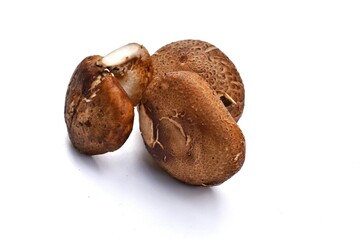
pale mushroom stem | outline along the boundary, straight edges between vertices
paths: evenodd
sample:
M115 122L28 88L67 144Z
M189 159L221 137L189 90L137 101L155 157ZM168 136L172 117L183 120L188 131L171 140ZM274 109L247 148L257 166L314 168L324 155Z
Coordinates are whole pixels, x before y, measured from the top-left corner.
M101 65L107 68L109 68L112 73L112 69L123 69L123 72L120 72L120 74L114 74L127 94L131 100L134 106L135 106L140 102L142 95L148 84L150 80L152 74L150 64L151 66L151 61L150 56L148 52L145 47L136 43L130 43L113 51L102 58ZM140 60L132 63L133 65L125 67L124 66L133 59L136 59Z
M237 103L230 95L225 92L224 93L225 98L231 102L233 104L237 105Z
M125 45L111 52L102 58L102 64L106 67L110 67L118 65L121 65L127 62L132 59L146 57L148 54L147 50L142 46L136 43L132 43Z

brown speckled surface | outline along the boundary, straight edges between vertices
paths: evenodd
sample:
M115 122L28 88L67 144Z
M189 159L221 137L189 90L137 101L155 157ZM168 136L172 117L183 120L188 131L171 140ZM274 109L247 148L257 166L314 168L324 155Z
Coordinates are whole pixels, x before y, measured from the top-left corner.
M240 118L244 107L244 88L241 77L232 61L220 50L212 44L198 40L183 40L167 44L155 52L152 56L155 76L174 71L190 71L198 74L205 79L216 92L220 99L225 93L232 98L237 104L232 104L228 101L224 102L228 110L236 121ZM221 98L225 101L227 99Z

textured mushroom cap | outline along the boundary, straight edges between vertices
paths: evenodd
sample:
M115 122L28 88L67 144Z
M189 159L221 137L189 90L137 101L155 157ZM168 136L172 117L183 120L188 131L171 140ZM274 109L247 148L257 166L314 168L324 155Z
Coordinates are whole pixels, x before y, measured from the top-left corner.
M151 82L143 96L142 103L139 107L139 114L140 128L145 144L153 159L172 176L179 180L189 184L198 185L214 185L222 183L240 170L245 158L245 142L243 134L232 117L216 94L198 74L184 71L166 73Z
M244 107L244 87L240 76L235 66L229 58L221 51L216 47L206 42L198 40L183 40L168 44L161 48L151 57L153 62L154 70L154 77L168 72L179 71L191 71L197 73L205 79L216 92L218 96L236 121L240 118Z
M127 95L116 78L102 67L96 64L101 58L100 56L92 56L84 59L78 66L73 74L67 90L65 106L65 120L67 127L69 137L75 148L84 153L89 155L100 154L115 150L122 146L127 139L132 129L134 114L134 107Z

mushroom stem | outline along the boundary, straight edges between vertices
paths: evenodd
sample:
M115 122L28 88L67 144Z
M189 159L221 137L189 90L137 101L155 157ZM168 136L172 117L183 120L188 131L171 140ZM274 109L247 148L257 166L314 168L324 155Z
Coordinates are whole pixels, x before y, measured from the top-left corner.
M230 95L225 92L224 93L225 98L231 102L233 104L237 105L237 103Z
M136 43L130 43L128 44L123 46L111 52L102 58L101 63L106 67L110 67L118 65L121 65L127 62L132 59L146 57L148 53L146 49L142 46Z
M111 73L119 82L131 100L134 106L135 106L140 102L142 95L148 84L152 78L152 68L151 59L149 54L145 47L136 43L130 43L113 51L102 58L98 65L103 67Z

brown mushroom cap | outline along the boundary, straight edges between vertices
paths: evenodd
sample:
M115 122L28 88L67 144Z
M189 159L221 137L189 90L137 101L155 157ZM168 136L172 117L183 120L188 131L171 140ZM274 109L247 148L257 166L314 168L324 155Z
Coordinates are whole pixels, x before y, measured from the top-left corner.
M173 42L159 49L156 53L152 55L152 59L154 68L154 77L168 72L179 71L191 71L197 73L205 79L216 92L218 96L236 121L241 117L244 106L244 87L240 76L235 66L225 54L212 44L198 40L183 40L181 41Z
M70 139L74 146L83 153L92 155L104 153L118 149L127 139L132 129L134 114L134 107L131 101L117 79L103 67L96 64L103 58L100 56L92 56L84 59L77 67L72 77L67 90L65 106L65 119Z
M143 96L142 103L139 108L139 114L140 128L145 144L153 159L172 176L179 180L189 184L198 185L214 185L222 183L240 170L245 158L245 142L243 134L215 92L198 74L184 71L166 73L151 82Z

